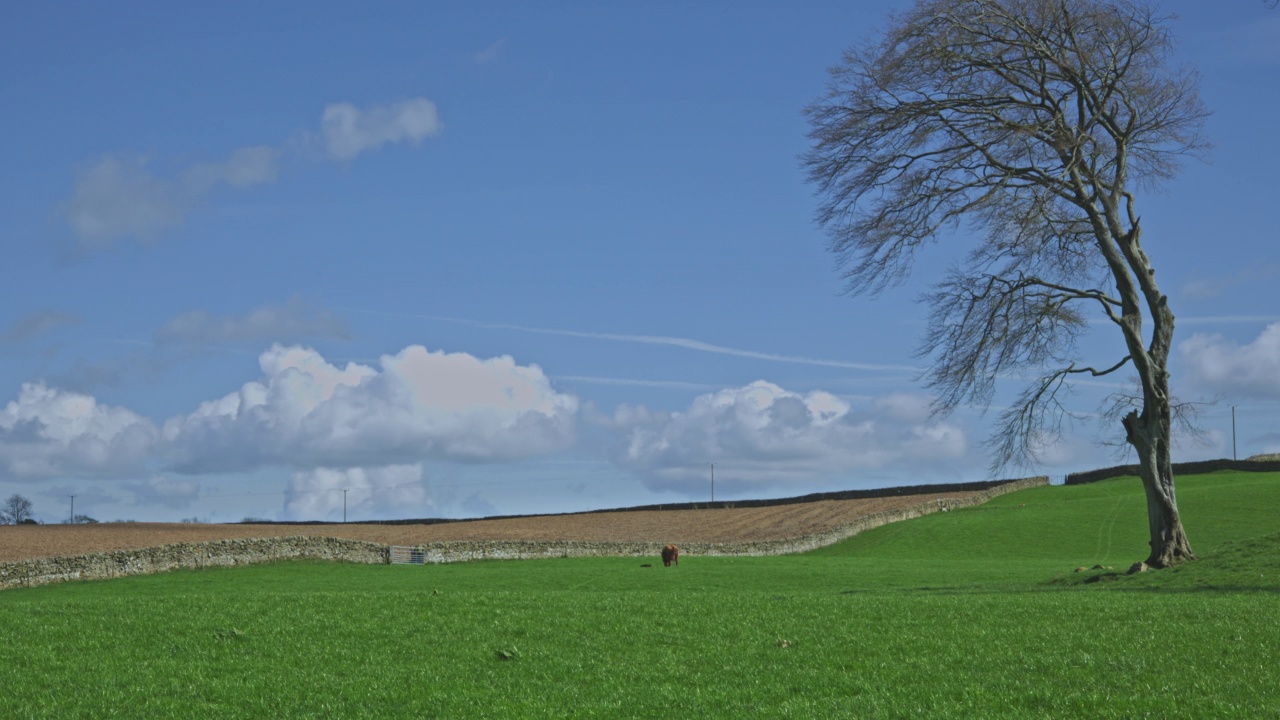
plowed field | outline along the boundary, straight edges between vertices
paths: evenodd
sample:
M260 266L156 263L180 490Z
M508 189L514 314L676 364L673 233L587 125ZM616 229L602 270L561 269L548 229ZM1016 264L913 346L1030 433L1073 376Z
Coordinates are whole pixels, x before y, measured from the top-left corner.
M751 508L606 512L465 521L423 525L332 524L317 525L130 523L109 523L81 525L0 526L0 562L140 548L176 543L232 539L294 536L328 536L370 541L391 545L413 545L452 540L514 540L712 543L787 539L815 534L881 511L915 506L944 498L966 498L975 492L945 493L846 500L831 500Z

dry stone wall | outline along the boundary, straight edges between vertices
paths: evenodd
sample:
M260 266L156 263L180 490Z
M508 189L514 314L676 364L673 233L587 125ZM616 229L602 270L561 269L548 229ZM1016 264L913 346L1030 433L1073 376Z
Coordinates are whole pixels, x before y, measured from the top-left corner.
M389 547L380 544L339 538L297 536L282 538L226 540L200 543L181 543L148 548L63 557L45 558L0 564L0 589L37 585L70 580L99 579L160 572L174 569L240 565L303 558L384 565L390 561ZM935 513L978 505L1004 493L1049 484L1044 476L1004 482L969 497L928 501L912 507L879 512L817 534L791 539L737 543L682 543L681 554L716 556L761 556L797 553L829 545L874 527ZM423 546L422 551L426 563L442 563L497 559L524 559L570 557L633 557L658 556L664 543L559 542L533 541L449 541Z
M262 563L287 559L306 558L362 563L387 563L389 550L382 544L337 538L299 537L224 540L199 543L180 543L140 549L28 560L0 564L0 589L22 586L32 586L68 580L109 578L159 572L180 568L194 568Z
M730 556L765 556L798 553L830 545L867 530L887 524L931 514L982 504L994 497L1018 490L1050 484L1047 476L1006 481L966 498L951 498L925 502L911 507L884 511L861 517L854 521L820 533L796 538L736 543L680 543L681 555ZM422 551L425 563L445 563L495 559L524 559L574 557L657 557L666 542L637 543L522 541L446 541L423 546Z
M1215 460L1180 463L1172 463L1172 469L1175 476L1182 475L1205 474L1225 470L1256 472L1271 472L1280 471L1280 461L1272 460L1242 460L1221 459ZM1067 475L1065 485L1080 485L1125 476L1139 476L1139 467L1135 464L1130 464L1100 469Z

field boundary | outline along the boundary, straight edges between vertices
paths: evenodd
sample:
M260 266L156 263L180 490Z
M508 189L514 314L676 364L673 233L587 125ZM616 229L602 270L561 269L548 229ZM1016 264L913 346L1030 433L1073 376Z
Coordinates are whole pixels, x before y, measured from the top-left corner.
M651 511L672 511L774 507L831 500L850 500L934 494L952 492L966 492L985 491L1020 479L1001 479L997 480L918 485L822 492L778 498L717 501L696 501L653 504L552 513L495 515L478 518L423 518L376 520L355 520L347 524L394 525L430 525L469 522L475 520L500 520ZM327 525L330 521L314 520L282 521L272 520L271 525Z
M1174 475L1195 475L1206 474L1223 470L1229 470L1253 472L1267 472L1280 471L1280 460L1243 460L1219 459L1218 460L1200 461L1171 464ZM1066 476L1065 484L1071 486L1091 483L1126 476L1139 476L1139 465L1129 464L1070 474Z
M387 562L387 545L342 538L307 536L293 536L284 538L234 539L192 543L179 543L136 549L0 563L0 590L14 587L39 585L70 580L103 579L161 572L176 569L242 565L290 559L307 558L374 564Z
M763 556L791 554L813 550L830 545L869 529L938 512L942 512L979 505L995 497L1015 491L1050 484L1047 475L1004 482L967 498L947 498L934 500L908 507L876 512L818 533L787 539L721 543L703 542L681 543L681 555L724 556ZM658 556L665 543L659 541L643 543L556 541L442 541L423 546L426 563L433 564L493 559L523 559L608 556Z
M71 580L102 579L160 572L176 569L242 565L301 558L372 564L390 563L390 545L340 538L314 536L293 536L281 538L243 539L173 544L137 549L0 563L0 589L35 586ZM682 543L681 554L713 556L760 556L792 554L826 546L873 528L934 513L975 506L1007 493L1048 484L1048 477L1042 476L1002 482L966 498L942 498L907 507L873 513L822 532L794 538L730 543ZM445 541L419 546L425 565L493 559L524 559L574 557L625 557L658 556L664 542L506 541Z

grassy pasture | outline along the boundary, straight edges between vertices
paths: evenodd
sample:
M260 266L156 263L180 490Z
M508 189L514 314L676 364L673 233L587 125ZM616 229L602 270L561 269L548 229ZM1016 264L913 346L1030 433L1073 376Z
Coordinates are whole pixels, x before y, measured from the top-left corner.
M1145 512L1140 485L1132 479L1021 491L982 506L879 528L817 552L782 558L683 557L679 568L640 568L640 560L620 558L493 562L427 567L290 563L58 585L0 592L0 717L316 717L674 718L825 717L1280 717L1280 474L1226 473L1180 479L1180 502L1199 562L1170 571L1125 577L1122 570L1145 555ZM1071 572L1093 564L1112 565L1115 571Z

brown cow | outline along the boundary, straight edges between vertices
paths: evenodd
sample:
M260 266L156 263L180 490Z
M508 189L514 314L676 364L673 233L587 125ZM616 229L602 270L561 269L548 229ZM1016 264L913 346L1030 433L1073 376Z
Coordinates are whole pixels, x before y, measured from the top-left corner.
M678 566L679 552L679 547L673 544L668 544L662 549L661 554L664 566L670 567L674 563Z

